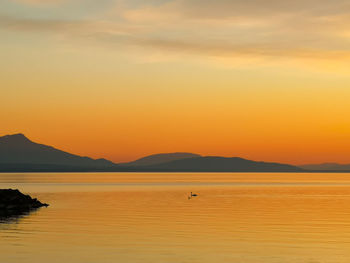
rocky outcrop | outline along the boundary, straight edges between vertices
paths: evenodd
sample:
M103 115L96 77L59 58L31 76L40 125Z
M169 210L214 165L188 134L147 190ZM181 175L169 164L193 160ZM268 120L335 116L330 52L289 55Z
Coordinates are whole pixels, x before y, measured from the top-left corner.
M19 215L23 214L41 207L46 207L49 205L41 202L35 198L34 199L28 195L22 194L19 190L7 189L0 189L0 217L7 217Z

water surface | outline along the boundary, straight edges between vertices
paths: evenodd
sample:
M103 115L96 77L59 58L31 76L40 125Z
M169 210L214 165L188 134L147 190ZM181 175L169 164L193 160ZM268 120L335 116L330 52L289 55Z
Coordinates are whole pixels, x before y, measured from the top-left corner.
M350 262L350 174L313 174L193 173L184 174L164 173L78 173L46 174L34 173L32 174L0 174L0 188L17 188L51 205L47 208L43 208L19 218L0 222L0 262L9 263L25 262L30 263L64 262L71 263L101 263L106 262L141 263L191 263L233 262L242 263L281 263L286 262L309 263L341 263ZM188 199L188 194L192 191L200 194L197 198Z

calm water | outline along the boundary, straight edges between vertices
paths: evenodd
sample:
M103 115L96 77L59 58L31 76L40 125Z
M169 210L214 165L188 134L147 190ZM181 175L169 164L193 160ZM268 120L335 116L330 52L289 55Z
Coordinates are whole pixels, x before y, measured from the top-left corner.
M137 263L210 263L215 262L226 263L282 263L286 262L305 263L350 263L350 174L217 174L213 173L197 174L123 174L119 173L83 174L0 174L0 188L17 188L52 205L17 219L0 223L0 263L24 262L29 263L102 263L106 262ZM190 191L200 193L198 197L188 200L187 196Z

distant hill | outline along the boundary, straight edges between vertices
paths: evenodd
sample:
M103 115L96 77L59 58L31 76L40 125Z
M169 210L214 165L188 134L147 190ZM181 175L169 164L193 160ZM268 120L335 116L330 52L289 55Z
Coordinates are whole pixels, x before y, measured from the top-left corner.
M117 164L104 159L94 159L87 157L83 157L65 152L46 145L35 143L30 140L22 134L16 134L0 137L0 172L88 172L92 171L109 172L299 172L306 171L301 168L286 164L263 162L258 162L235 157L231 158L210 156L203 157L197 154L177 152L179 153L156 154L148 156L129 163Z
M87 157L83 157L65 152L46 145L35 143L30 140L22 134L16 134L12 135L7 135L0 138L0 169L11 170L30 170L30 171L39 169L50 170L83 170L107 168L115 166L115 164L105 159L94 159Z
M350 164L346 164L330 163L323 163L321 164L311 164L303 165L299 166L300 168L308 170L325 171L350 171Z
M155 165L172 161L183 159L193 158L197 157L201 157L200 155L191 153L179 152L175 152L177 153L166 153L150 155L136 160L131 162L125 163L119 163L120 166L130 166L134 167L139 166L146 166Z
M134 167L138 170L147 171L180 172L300 172L304 171L303 169L298 167L286 164L275 163L265 162L258 162L236 157L229 158L223 157L208 156L204 157L198 157L182 159L158 164L139 167Z

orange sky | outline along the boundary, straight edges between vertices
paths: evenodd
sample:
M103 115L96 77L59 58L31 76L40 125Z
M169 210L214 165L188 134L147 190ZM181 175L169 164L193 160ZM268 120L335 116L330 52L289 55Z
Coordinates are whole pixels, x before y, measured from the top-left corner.
M320 162L333 162L350 163L350 107L349 32L347 26L350 22L346 13L350 9L345 2L304 1L266 1L264 9L258 0L244 1L167 1L115 0L91 1L89 6L73 0L59 1L4 0L1 4L0 23L1 40L0 80L1 102L0 107L1 135L21 132L33 140L81 155L107 158L117 162L132 160L151 153L185 151L208 155L239 156L256 160L274 161L298 164Z

